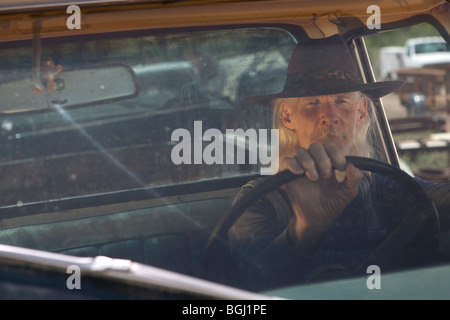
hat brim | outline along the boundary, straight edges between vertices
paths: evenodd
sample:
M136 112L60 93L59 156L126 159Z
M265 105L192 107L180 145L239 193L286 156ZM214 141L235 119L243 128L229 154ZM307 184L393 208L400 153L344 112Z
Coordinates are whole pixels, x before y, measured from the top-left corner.
M336 87L332 88L328 88L323 86L318 86L311 90L306 89L293 92L283 91L274 94L262 95L242 98L242 100L258 105L270 105L274 99L281 98L294 98L314 96L318 96L352 92L359 91L363 93L372 99L377 99L395 91L406 83L402 81L382 81L378 82L362 84L359 83L352 86L347 86L343 88Z

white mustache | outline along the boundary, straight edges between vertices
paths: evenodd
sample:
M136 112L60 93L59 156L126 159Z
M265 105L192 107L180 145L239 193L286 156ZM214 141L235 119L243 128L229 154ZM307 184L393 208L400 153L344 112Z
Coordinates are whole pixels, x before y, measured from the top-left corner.
M321 140L326 138L335 137L344 137L345 135L341 132L331 127L326 127L312 134L311 139L317 140Z

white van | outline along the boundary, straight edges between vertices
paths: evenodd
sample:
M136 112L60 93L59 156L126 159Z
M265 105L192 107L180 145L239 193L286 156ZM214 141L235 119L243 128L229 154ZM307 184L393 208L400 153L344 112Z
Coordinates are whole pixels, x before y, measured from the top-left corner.
M409 68L419 68L429 64L441 64L450 63L450 48L449 46L442 37L423 37L419 38L415 38L407 40L405 44L405 51L404 55L403 60L404 67Z

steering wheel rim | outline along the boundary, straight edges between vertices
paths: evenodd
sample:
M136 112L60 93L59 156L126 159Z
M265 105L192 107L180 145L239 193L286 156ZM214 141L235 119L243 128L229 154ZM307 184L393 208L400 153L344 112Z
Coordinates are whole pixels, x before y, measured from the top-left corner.
M433 201L429 198L421 185L407 173L397 167L383 161L367 158L347 155L346 160L359 169L383 175L399 183L414 195L415 201L413 208L404 214L400 222L381 244L375 248L370 256L354 270L348 272L355 274L365 272L367 267L372 264L383 265L383 269L395 269L401 255L396 253L414 243L414 237L424 225L432 230L428 242L433 248L437 248L439 241L439 216ZM203 258L203 266L213 259L214 254L220 252L224 245L228 248L228 231L234 223L251 205L255 201L274 189L304 175L297 175L287 169L268 178L236 202L233 205L217 224L210 236L205 247ZM425 250L424 255L428 255L431 251ZM423 253L418 251L418 255ZM381 259L382 255L386 258Z

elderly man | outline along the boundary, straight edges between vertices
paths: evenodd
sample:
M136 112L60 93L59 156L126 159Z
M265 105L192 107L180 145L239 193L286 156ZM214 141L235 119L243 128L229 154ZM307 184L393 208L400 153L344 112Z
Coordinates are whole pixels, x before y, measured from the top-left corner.
M346 155L373 157L376 150L370 140L370 114L368 110L369 99L379 98L398 88L402 83L393 81L365 84L360 80L352 57L344 40L338 35L329 38L302 42L295 49L289 63L285 87L281 93L249 98L261 104L270 101L274 109L274 127L280 130L280 170L287 169L295 173L305 174L305 178L296 179L269 194L255 203L238 219L229 232L229 242L232 254L246 288L259 289L307 281L313 272L325 266L338 265L343 270L352 270L360 265L386 238L399 223L404 213L414 209L412 195L396 182L379 174L367 174L346 161ZM438 184L420 181L442 214L450 211L450 184ZM245 184L237 200L258 184L258 180Z

